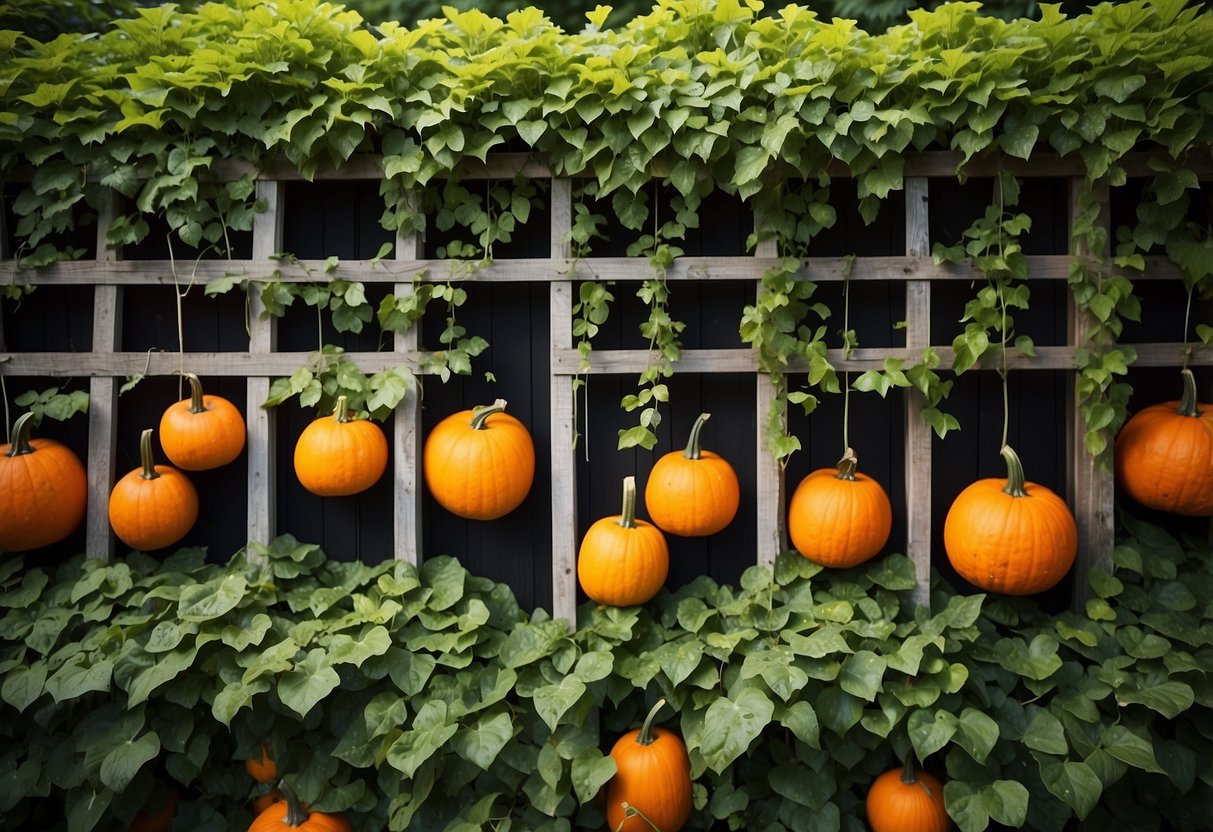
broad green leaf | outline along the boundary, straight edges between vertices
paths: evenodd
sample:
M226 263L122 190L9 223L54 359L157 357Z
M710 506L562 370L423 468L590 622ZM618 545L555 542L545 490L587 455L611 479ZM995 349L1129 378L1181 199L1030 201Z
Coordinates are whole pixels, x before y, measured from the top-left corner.
M514 734L514 727L508 713L499 713L494 715L482 717L474 726L460 726L452 744L453 750L461 757L487 771Z
M1046 753L1060 756L1066 754L1069 750L1062 724L1049 710L1040 709L1031 720L1023 739L1024 744L1029 748Z
M1089 766L1080 762L1062 762L1047 765L1041 768L1041 778L1048 791L1073 808L1079 820L1085 819L1096 805L1103 790L1102 783Z
M1102 747L1113 757L1135 767L1154 773L1165 773L1158 764L1151 741L1138 735L1123 725L1113 725L1104 732Z
M840 685L844 691L871 702L883 688L881 683L887 664L885 659L870 651L862 650L850 656L842 663L842 669L839 677Z
M317 703L334 690L340 683L340 677L328 662L326 651L322 648L315 648L308 653L305 659L280 677L278 684L278 693L282 703L302 717L307 715Z
M730 697L720 697L710 705L705 716L702 737L699 750L709 768L720 773L742 755L770 721L774 712L774 706L762 691L752 687L745 687Z
M221 617L239 605L245 594L247 586L244 576L238 573L229 573L217 581L187 586L182 590L178 607L178 616L183 622L202 622Z
M586 690L585 683L575 676L566 676L557 684L544 686L536 690L534 694L535 710L550 730L554 733L561 719L581 698Z
M1141 704L1161 714L1171 720L1191 707L1196 699L1192 687L1182 681L1170 680L1135 691L1123 689L1116 690L1116 701L1122 705Z
M589 746L581 749L573 759L571 769L572 782L578 801L583 804L589 803L597 798L600 789L615 775L617 768L614 758L603 754L597 747Z
M983 764L1000 736L1000 731L998 723L982 711L972 707L964 709L960 715L954 740L971 755L976 762Z
M143 765L152 760L159 754L161 746L160 740L156 733L150 731L133 740L123 742L107 754L100 767L100 776L102 783L116 792L123 792Z
M908 719L907 730L919 761L926 760L930 755L943 748L954 735L958 727L958 718L948 711L942 710L933 711L919 710L912 713Z

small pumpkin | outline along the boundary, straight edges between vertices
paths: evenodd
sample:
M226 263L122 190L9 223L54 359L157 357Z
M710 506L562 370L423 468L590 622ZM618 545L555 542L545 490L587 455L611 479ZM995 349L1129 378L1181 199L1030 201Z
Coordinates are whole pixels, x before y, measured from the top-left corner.
M671 731L652 725L653 719L666 702L662 698L650 710L641 728L625 733L613 746L610 755L616 761L617 771L606 786L608 832L650 832L654 828L667 832L678 832L689 818L692 808L692 783L688 755L682 740Z
M310 812L305 808L292 788L284 781L277 785L285 799L269 806L256 817L249 828L249 832L339 832L352 832L350 824L343 816L318 812Z
M178 796L175 790L168 789L163 786L157 786L153 799L136 814L128 828L128 832L171 832L173 819L178 801Z
M268 792L253 799L252 804L253 814L259 814L273 804L285 799L281 791L276 788L272 788Z
M915 771L912 757L907 756L904 768L889 770L878 777L869 788L865 804L868 823L873 832L947 832L952 826L946 810L942 783L926 771Z
M228 400L220 396L204 394L199 377L192 373L184 373L192 391L190 397L170 405L162 416L159 427L161 448L174 466L188 471L209 470L225 465L236 459L244 448L246 437L245 422L239 410Z
M353 419L347 407L347 398L343 395L338 397L332 415L314 420L301 433L294 450L294 467L299 482L310 492L319 496L348 496L362 492L376 483L387 469L388 445L382 429L370 419Z
M85 516L87 497L87 477L83 465L71 449L55 440L30 438L33 414L27 412L18 418L13 428L11 444L0 445L0 551L16 552L36 549L62 540L77 528Z
M646 508L653 523L666 532L683 536L706 536L721 531L732 521L739 507L740 495L738 478L732 466L716 453L701 448L700 432L711 414L703 413L695 420L685 450L667 453L658 460L650 472L645 491Z
M269 756L269 750L266 744L261 743L258 758L249 758L244 761L244 767L251 778L259 783L267 783L275 781L278 776L276 764Z
M129 472L115 484L110 496L108 514L111 526L118 537L131 548L145 551L161 549L177 542L191 529L197 519L199 507L197 493L192 483L183 473L170 466L154 464L151 442L153 429L142 431L140 443L141 467Z
M579 584L588 597L600 604L622 606L643 604L652 598L666 581L669 565L668 547L661 529L635 517L636 496L635 477L624 477L622 514L599 519L587 530L579 549L577 568Z
M1181 400L1152 405L1135 414L1122 428L1115 445L1115 473L1120 486L1136 501L1147 507L1187 516L1213 516L1213 404L1198 403L1194 374L1186 368L1182 371L1183 391Z
M944 543L948 558L958 573L973 585L989 591L1012 595L1031 595L1055 586L1071 568L1077 552L1077 527L1073 516L1064 500L1046 487L1025 480L1022 464L1010 446L1003 446L1001 453L1007 465L1007 479L986 478L970 484L955 499L944 521Z
M852 449L848 448L835 468L816 469L803 479L793 494L789 507L788 530L793 545L802 556L826 567L847 568L868 560L884 548L892 529L892 509L889 497L879 482L856 470L858 461Z
M440 421L431 431L425 442L423 453L424 479L429 490L439 504L455 515L473 520L493 520L508 514L520 505L530 491L535 471L535 452L532 438L524 425L505 411L508 402L498 398L492 405L457 412Z

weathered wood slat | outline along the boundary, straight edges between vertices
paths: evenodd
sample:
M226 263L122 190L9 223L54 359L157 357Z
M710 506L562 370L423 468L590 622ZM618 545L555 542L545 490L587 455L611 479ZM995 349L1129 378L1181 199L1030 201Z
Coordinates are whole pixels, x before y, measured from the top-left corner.
M569 620L571 626L576 626L577 579L576 575L577 539L577 474L574 441L576 429L574 422L574 378L567 374L558 374L553 371L550 378L550 442L552 553L552 592L553 618ZM550 354L553 367L557 353L573 352L572 322L573 284L569 282L553 282L550 286ZM566 261L571 255L571 245L566 236L572 227L572 187L569 179L553 179L551 186L551 256L554 261Z
M422 520L421 499L421 398L420 377L416 377L417 385L409 391L394 412L392 450L394 465L393 517L394 557L418 565L421 560ZM423 257L423 238L419 232L396 234L395 255L396 260L415 260ZM406 331L394 333L393 353L401 364L407 354L416 354L419 349L419 326L415 325ZM413 291L412 282L394 284L394 294L404 296Z
M905 395L904 424L905 437L904 466L906 537L906 552L913 564L917 584L911 595L912 603L929 608L932 540L931 494L932 478L932 430L923 420L921 415L926 403L925 397L917 390L908 390ZM905 180L906 216L906 256L919 258L930 252L929 220L929 182L926 178L916 177ZM914 280L906 283L905 346L911 353L920 352L930 344L931 302L931 284L927 281Z
M203 260L190 267L194 280L204 283L233 273L253 281L326 282L332 277L371 283L399 283L413 280L416 275L446 282L451 277L450 261L418 259L341 261L334 270L326 271L325 261L309 260L287 263L259 259L234 261ZM593 280L638 281L652 276L647 259L622 257L598 258L571 258L497 260L456 279L471 282L537 282ZM107 284L172 285L174 281L171 261L65 262L38 269L20 268L12 261L0 264L0 281L44 285L84 285ZM883 256L855 258L850 276L851 281L904 281L908 280L969 281L982 277L972 265L935 265L929 256ZM671 281L700 280L756 281L777 262L771 256L739 257L682 257L669 267L666 278ZM809 257L795 277L820 282L842 281L848 262L840 257ZM1036 255L1027 257L1031 279L1062 280L1069 278L1070 255ZM1182 272L1166 257L1148 257L1145 273L1133 275L1134 280L1182 280Z
M276 488L275 457L275 424L271 413L260 406L268 397L270 380L266 375L247 372L234 375L247 375L245 413L248 435L247 447L248 539L253 542L268 543L275 535ZM254 216L252 251L253 260L266 260L282 249L283 215L282 207L284 187L281 182L261 181L256 184L256 198L264 203L265 211ZM276 344L276 320L261 318L262 306L259 293L253 292L249 294L248 313L250 363L272 354Z
M755 378L756 470L755 486L757 563L761 565L773 564L778 554L788 548L786 528L786 481L784 468L767 447L767 429L769 414L778 390L768 375L759 373ZM779 256L777 242L773 239L761 241L756 247L755 258L772 262ZM753 351L744 356L751 372L756 372L758 367ZM698 359L684 351L683 358ZM755 217L756 228L762 219ZM600 354L596 353L594 360L598 361Z
M1082 610L1089 594L1088 576L1093 568L1099 567L1111 571L1114 541L1114 475L1109 461L1096 459L1087 452L1083 440L1086 429L1075 386L1067 405L1067 420L1070 427L1066 432L1068 498L1075 515L1078 529L1078 552L1074 568L1072 602L1075 609ZM1076 349L1086 345L1086 333L1092 328L1094 317L1075 306L1072 296L1068 296L1068 340ZM1080 198L1085 185L1080 179L1070 180L1070 218L1071 226L1080 209ZM1096 193L1101 205L1100 223L1110 228L1110 213L1107 188Z

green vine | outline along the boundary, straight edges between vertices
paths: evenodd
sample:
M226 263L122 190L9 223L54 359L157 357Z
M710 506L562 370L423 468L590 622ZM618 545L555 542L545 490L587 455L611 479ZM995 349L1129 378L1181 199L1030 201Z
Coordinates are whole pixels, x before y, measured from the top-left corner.
M297 397L302 408L314 408L321 414L332 412L339 397L345 397L350 408L358 418L367 417L384 422L416 383L413 373L406 367L386 369L368 376L335 345L325 344L310 356L306 364L290 376L273 380L263 407L271 408Z

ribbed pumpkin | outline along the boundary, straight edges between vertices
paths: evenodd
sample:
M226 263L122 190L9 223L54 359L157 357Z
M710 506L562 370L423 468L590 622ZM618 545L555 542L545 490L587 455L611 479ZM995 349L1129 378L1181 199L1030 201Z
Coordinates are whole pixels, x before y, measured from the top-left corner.
M351 832L351 826L344 816L307 811L292 788L283 781L278 786L285 800L273 804L260 813L249 827L249 832Z
M159 426L161 448L175 466L188 471L209 470L228 464L237 458L243 449L246 438L245 422L238 409L228 400L219 396L204 394L200 379L194 373L184 373L191 389L190 397L170 405L163 414Z
M376 483L385 472L388 456L388 445L382 429L370 420L353 418L348 411L346 396L339 396L332 415L314 420L301 432L294 451L294 467L299 482L310 492L319 496L348 496L362 492Z
M857 459L852 449L848 448L835 468L816 469L803 479L793 494L789 507L788 530L793 546L806 558L827 567L846 568L866 561L881 551L888 539L892 526L892 507L885 489L872 478L856 471Z
M1213 405L1198 402L1194 374L1186 367L1183 372L1183 399L1145 408L1130 419L1119 434L1115 447L1115 471L1120 486L1136 501L1151 508L1189 516L1213 516Z
M110 523L116 535L131 548L145 551L160 549L178 542L192 527L197 519L199 507L197 493L192 483L183 473L170 466L154 464L151 443L153 429L142 431L140 443L141 467L134 469L118 481L111 492L108 510Z
M653 826L664 832L678 832L688 819L692 809L692 784L689 759L684 744L677 735L663 728L652 726L653 719L666 702L662 698L650 711L640 729L630 731L618 739L610 753L617 766L617 772L606 785L608 832L652 832ZM628 806L644 815L628 814Z
M269 757L269 750L266 744L262 743L260 747L259 757L246 759L244 765L249 776L258 783L268 783L277 779L277 768L275 762Z
M33 413L24 413L14 424L11 443L0 446L0 551L16 552L36 549L59 541L71 534L84 518L87 498L87 478L83 465L71 449L52 439L30 439Z
M946 832L952 826L946 810L942 784L933 776L926 772L915 772L911 756L907 758L904 768L887 771L875 780L869 790L865 804L868 823L873 832Z
M653 523L666 532L683 536L707 536L723 530L733 519L738 509L740 497L738 478L730 464L716 453L701 448L700 433L710 414L703 413L694 421L685 450L666 454L659 459L650 472L645 491L646 508Z
M535 471L535 453L532 439L524 424L505 411L508 402L498 398L492 405L457 412L440 421L431 431L425 442L423 454L424 477L428 488L438 503L455 515L473 520L492 520L504 516L519 506L530 491Z
M1077 530L1074 518L1065 502L1048 488L1025 480L1021 461L1008 445L1001 452L1007 464L1007 479L985 478L971 484L958 495L949 510L944 525L944 542L947 556L958 573L975 586L994 592L1012 595L1028 595L1044 591L1056 585L1070 569L1077 553Z
M617 606L641 605L651 599L663 585L668 573L669 561L668 546L660 529L635 517L636 494L635 477L629 476L624 479L622 511L620 515L599 519L587 530L579 549L577 569L580 586L588 597L601 604Z

